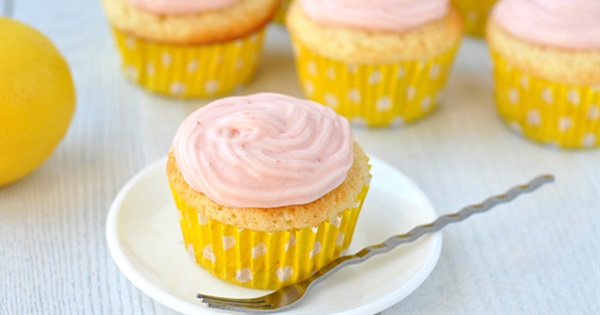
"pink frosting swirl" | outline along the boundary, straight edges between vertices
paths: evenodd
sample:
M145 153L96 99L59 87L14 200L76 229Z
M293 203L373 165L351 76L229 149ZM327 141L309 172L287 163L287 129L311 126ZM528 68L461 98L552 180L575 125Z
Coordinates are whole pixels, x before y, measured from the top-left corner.
M128 0L132 5L141 9L160 14L186 14L206 11L223 9L231 6L237 3L240 0L217 0L219 1L211 0Z
M327 25L353 27L361 29L381 31L390 31L401 32L427 23L444 17L447 13L449 9L449 0L335 0L299 0L300 5L311 18L320 23Z
M214 201L225 206L240 208L267 208L308 203L318 199L334 189L344 181L353 162L353 138L348 121L329 108L316 103L278 94L264 93L241 97L229 97L218 100L192 113L180 126L173 141L173 153L184 178L190 187L205 194Z
M496 5L493 14L493 20L515 36L537 43L565 48L578 49L600 49L600 2L596 0L503 0Z

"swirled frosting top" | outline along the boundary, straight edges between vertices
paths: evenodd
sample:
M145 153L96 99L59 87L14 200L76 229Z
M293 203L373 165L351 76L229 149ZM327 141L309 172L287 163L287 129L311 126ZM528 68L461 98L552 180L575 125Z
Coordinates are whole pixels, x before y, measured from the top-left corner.
M327 25L351 27L368 30L402 32L441 18L445 16L449 9L449 0L336 0L298 0L301 6L308 16L320 23Z
M212 200L227 207L246 208L268 208L309 203L320 198L337 187L344 181L353 162L353 138L348 121L329 108L313 102L278 94L263 93L240 97L229 97L215 101L196 111L183 121L176 134L173 144L173 153L184 178L191 188L208 196Z
M537 43L564 48L579 49L600 49L600 2L596 0L504 0L496 4L493 13L493 20L515 36Z
M127 0L135 7L159 14L186 14L206 11L223 9L236 4L240 0L217 0L219 1L211 0Z

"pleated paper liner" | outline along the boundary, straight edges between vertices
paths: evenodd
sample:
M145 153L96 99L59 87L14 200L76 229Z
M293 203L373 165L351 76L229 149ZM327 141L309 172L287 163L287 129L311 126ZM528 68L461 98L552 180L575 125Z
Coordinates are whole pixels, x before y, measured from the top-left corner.
M255 72L262 47L264 31L258 31L244 38L228 42L206 45L178 45L155 42L133 37L113 27L113 32L117 45L122 57L122 69L126 77L153 92L180 98L209 97L228 93L249 81Z
M527 73L511 65L509 61L496 53L492 53L494 64L495 90L495 98L498 112L508 125L516 132L529 139L551 146L566 148L577 148L598 147L600 143L600 86L581 86L564 84L528 75Z
M475 37L483 37L485 34L486 25L488 17L492 9L496 2L496 0L453 0L454 5L458 8L465 22L465 33Z
M279 8L275 15L273 19L273 21L280 24L284 24L287 13L287 11L288 7L291 2L291 0L281 0Z
M369 187L365 185L356 200L355 207L341 211L339 215L321 223L317 226L294 230L266 232L243 229L212 220L186 204L176 191L172 190L176 203L181 215L180 223L185 245L196 262L221 279L243 286L260 289L276 289L303 280L339 256L350 244L358 217Z
M456 51L456 47L434 58L427 60L414 60L388 64L371 65L367 64L350 64L322 56L313 52L298 40L293 40L295 51L298 76L307 98L328 106L354 123L374 127L384 127L399 125L417 120L429 114L436 108L439 95L447 80Z

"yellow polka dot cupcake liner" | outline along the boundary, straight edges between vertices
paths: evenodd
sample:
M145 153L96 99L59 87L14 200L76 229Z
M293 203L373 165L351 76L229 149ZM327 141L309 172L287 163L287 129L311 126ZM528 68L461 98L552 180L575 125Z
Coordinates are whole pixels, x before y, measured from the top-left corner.
M492 58L494 62L495 90L495 98L498 111L510 128L525 137L547 145L565 148L575 148L598 147L600 143L600 85L594 86L583 86L563 84L529 75L523 71L511 65L511 63L497 53L492 53Z
M454 5L458 8L462 15L465 25L465 33L472 36L479 37L483 37L485 34L485 30L488 17L492 9L496 2L496 0L453 0Z
M211 219L186 204L176 191L172 190L176 204L181 214L180 221L185 246L197 263L219 278L242 286L260 289L276 289L305 279L314 272L341 255L342 251L350 245L357 220L369 187L365 186L357 197L355 207L347 209L314 227L308 227L303 229L267 232L243 229Z
M299 41L294 39L294 44L298 77L307 98L333 108L336 112L350 120L353 124L371 127L386 127L400 125L417 120L427 115L435 110L440 94L446 83L458 45L452 49L434 58L427 60L414 60L388 64L371 65L367 64L350 64L322 56L313 52Z
M281 0L280 3L279 8L274 17L273 21L280 24L284 24L287 13L287 11L288 7L291 2L291 0Z
M182 98L211 97L228 93L249 81L256 70L264 36L264 29L243 38L228 42L205 45L179 45L149 41L144 39L133 37L113 27L113 32L117 45L122 57L122 69L126 77L153 92L165 95Z

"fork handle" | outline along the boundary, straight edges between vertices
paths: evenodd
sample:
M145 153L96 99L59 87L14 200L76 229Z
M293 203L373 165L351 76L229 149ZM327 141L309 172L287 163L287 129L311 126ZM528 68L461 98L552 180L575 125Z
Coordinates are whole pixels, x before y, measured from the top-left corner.
M324 279L338 270L346 266L360 263L375 255L385 253L402 244L412 242L424 235L436 232L451 223L462 221L474 214L484 212L494 207L499 204L508 202L514 199L521 194L535 190L544 184L555 181L553 175L542 175L535 178L526 184L513 187L503 194L497 195L487 198L484 202L466 207L455 213L443 215L439 217L434 221L428 224L418 226L409 231L408 233L392 236L382 243L369 246L352 255L348 255L337 258L316 272L310 277L297 284L301 285L312 286Z

